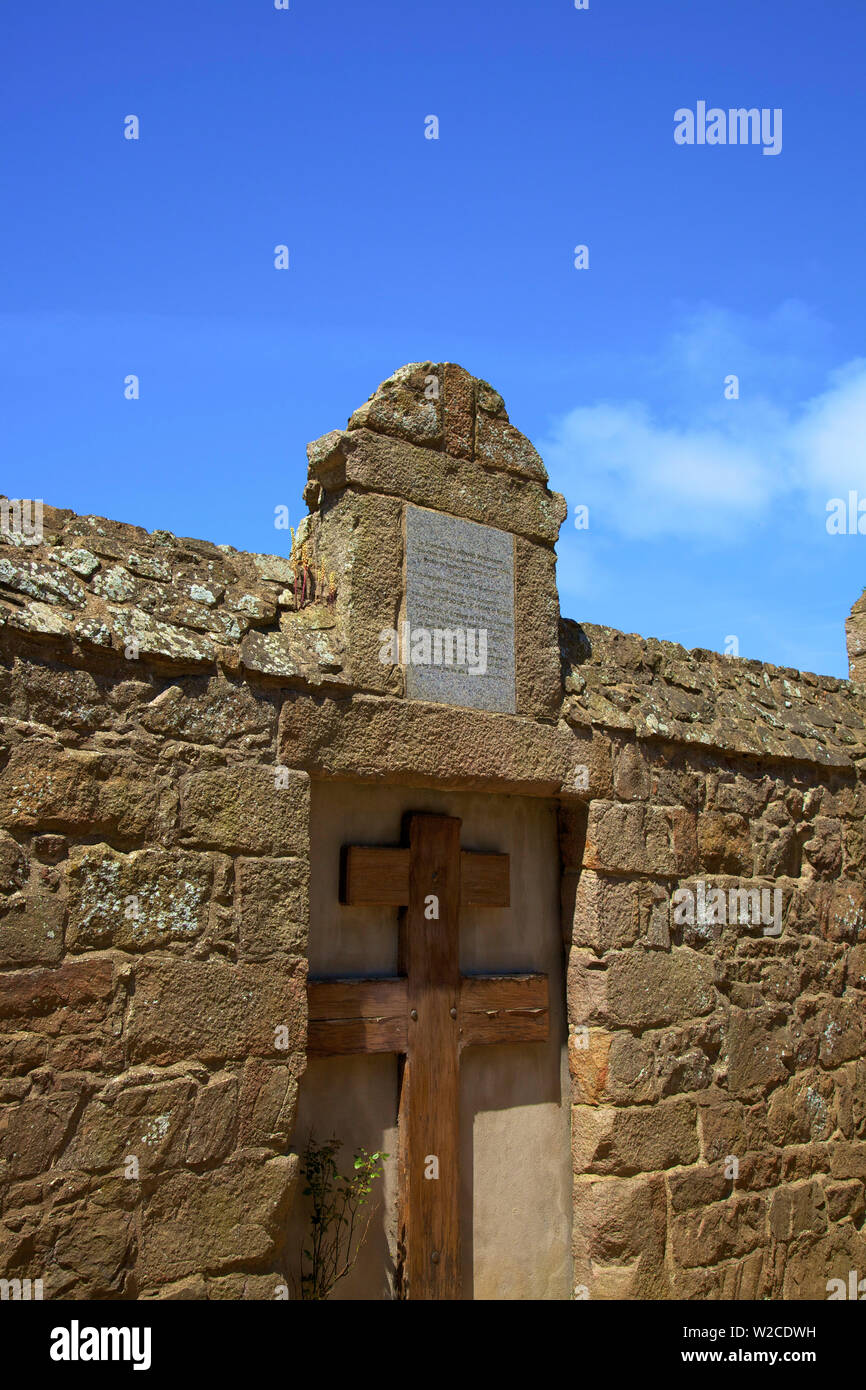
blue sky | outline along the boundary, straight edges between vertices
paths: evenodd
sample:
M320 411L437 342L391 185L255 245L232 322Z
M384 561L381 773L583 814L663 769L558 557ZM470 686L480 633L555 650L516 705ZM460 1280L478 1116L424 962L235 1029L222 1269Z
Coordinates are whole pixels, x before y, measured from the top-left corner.
M293 0L287 13L268 0L91 0L83 6L46 0L7 9L2 46L0 381L2 491L254 550L284 550L287 536L273 527L275 505L301 517L306 442L339 425L394 368L412 360L457 361L501 390L513 420L542 450L555 488L591 511L588 531L566 523L559 546L562 611L576 618L719 650L736 635L741 655L846 675L843 618L866 582L866 535L826 533L827 500L866 490L866 362L863 259L866 7L861 0L594 1L582 12L569 0L441 0L433 5L394 0ZM783 109L783 151L774 157L755 146L677 146L673 112L703 100L710 106ZM574 270L574 245L590 246L589 270ZM273 248L290 246L290 270L275 271ZM140 117L140 140L122 138L126 115ZM124 378L139 375L140 400L124 400ZM426 115L439 116L440 139L424 139ZM739 376L739 400L724 399L727 375Z

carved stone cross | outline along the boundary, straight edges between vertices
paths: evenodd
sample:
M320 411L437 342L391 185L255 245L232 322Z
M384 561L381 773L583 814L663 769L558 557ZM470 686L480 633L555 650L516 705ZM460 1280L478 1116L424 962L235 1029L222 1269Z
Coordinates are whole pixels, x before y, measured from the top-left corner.
M544 974L461 975L459 967L459 922L461 903L500 908L509 906L509 860L506 854L480 854L460 851L460 819L441 815L413 814L409 823L409 848L347 848L342 901L348 905L400 906L399 977L308 981L310 1056L395 1052L401 1055L399 1094L399 1226L403 1251L402 1291L411 1299L443 1300L461 1298L459 1222L459 1059L467 1045L543 1041L549 1036L548 981Z

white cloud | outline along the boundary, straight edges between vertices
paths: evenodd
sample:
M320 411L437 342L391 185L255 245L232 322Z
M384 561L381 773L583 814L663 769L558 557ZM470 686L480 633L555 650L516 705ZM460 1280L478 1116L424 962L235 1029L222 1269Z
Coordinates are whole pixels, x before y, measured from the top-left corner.
M696 359L703 364L722 335L726 373L744 361L755 363L755 340L767 339L766 325L738 348L733 323L741 334L744 322L724 317L724 333L720 335L720 312L707 309L702 322L693 315L686 328L673 335L660 354L670 371L669 384L687 396L663 413L644 401L631 399L580 406L555 422L547 438L536 441L556 487L566 493L571 509L578 503L590 505L591 525L626 537L679 536L685 538L740 533L767 517L775 505L793 505L823 514L826 499L856 489L866 497L866 359L857 359L829 375L822 389L811 397L783 400L772 362L764 376L770 389L760 393L757 368L741 381L739 401L724 400L720 371L714 371L711 399L705 384L693 380ZM809 378L806 362L800 357L791 363L800 386Z
M866 359L857 359L833 374L831 387L806 404L800 420L790 431L790 450L803 486L812 489L824 489L832 495L846 495L849 488L866 495Z

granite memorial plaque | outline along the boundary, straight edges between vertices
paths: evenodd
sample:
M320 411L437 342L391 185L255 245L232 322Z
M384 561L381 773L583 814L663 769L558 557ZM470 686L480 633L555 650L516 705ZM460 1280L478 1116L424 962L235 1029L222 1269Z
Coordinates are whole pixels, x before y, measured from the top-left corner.
M399 655L406 672L407 695L411 698L500 712L515 712L514 595L514 555L512 535L503 531L410 505L406 512L406 608L399 640Z

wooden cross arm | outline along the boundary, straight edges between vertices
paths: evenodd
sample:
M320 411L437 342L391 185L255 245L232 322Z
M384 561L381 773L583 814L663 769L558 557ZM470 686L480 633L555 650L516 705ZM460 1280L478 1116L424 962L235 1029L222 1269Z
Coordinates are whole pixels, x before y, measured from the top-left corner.
M407 1046L408 1019L407 1008L407 982L405 978L372 979L309 980L307 987L308 1015L308 1055L315 1057L364 1053L406 1052Z
M461 1045L546 1041L549 1034L549 993L547 975L533 974L488 975L466 976L461 981L459 1013Z
M313 1057L354 1054L407 1052L409 1037L407 980L399 978L314 980L308 981L308 1054ZM461 978L457 1006L458 1046L546 1041L549 1033L548 977L542 974L466 976Z
M346 851L342 902L348 906L370 905L404 907L409 903L410 850L406 848L377 848L350 846ZM465 904L493 907L506 907L510 906L509 856L504 854L461 851L461 900Z

